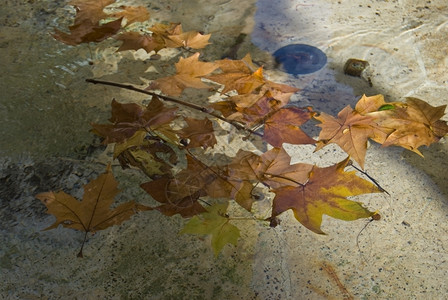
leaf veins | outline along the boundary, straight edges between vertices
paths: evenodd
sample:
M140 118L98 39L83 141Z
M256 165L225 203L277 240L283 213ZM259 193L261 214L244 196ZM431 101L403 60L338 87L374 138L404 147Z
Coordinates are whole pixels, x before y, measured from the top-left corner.
M45 230L53 229L61 225L64 227L84 231L86 234L78 256L82 258L82 249L88 232L94 232L105 229L111 226L120 224L129 218L138 211L147 210L150 208L132 201L121 204L112 210L110 207L114 202L114 198L119 191L117 187L118 184L113 175L109 164L105 173L101 175L84 186L84 193L83 200L79 201L62 191L58 192L44 192L35 196L44 203L48 209L48 213L52 214L56 217L56 221Z
M318 234L325 234L321 229L322 217L323 214L342 220L355 220L361 218L368 218L374 214L357 202L346 199L348 197L368 193L376 193L380 192L377 186L355 175L356 171L346 172L344 170L349 160L348 158L338 164L323 168L312 166L311 171L309 172L307 180L294 185L285 186L272 190L276 195L273 202L272 214L271 219L290 209L292 210L296 219L307 228ZM308 169L310 165L304 164L297 164Z

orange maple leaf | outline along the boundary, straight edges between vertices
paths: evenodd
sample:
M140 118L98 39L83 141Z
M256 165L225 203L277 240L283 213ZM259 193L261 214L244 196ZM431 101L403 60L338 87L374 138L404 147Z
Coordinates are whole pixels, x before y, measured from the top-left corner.
M166 37L170 35L177 35L182 33L182 27L180 23L173 23L167 24L157 23L148 29L154 34Z
M340 111L337 118L325 113L313 117L323 123L318 125L322 130L319 135L319 140L315 151L319 150L328 144L333 143L337 144L348 154L363 168L367 146L367 141L370 138L380 143L382 143L393 130L384 127L378 124L377 118L369 113L375 111L380 107L385 104L383 96L379 95L368 97L363 95L356 105L354 111L349 105Z
M250 211L253 201L251 193L253 189L253 184L260 182L271 188L276 188L282 186L291 184L291 180L299 180L303 177L296 178L303 175L296 169L296 165L290 165L290 157L283 148L273 148L260 156L248 151L240 150L228 166L228 182L230 182L232 187L231 194L238 204Z
M209 43L208 41L211 35L212 34L208 34L204 35L196 31L185 32L180 34L174 35L168 35L166 42L166 46L173 48L182 47L198 49L206 47Z
M61 225L64 227L84 231L86 234L80 251L77 257L82 257L82 249L88 232L92 233L97 231L102 230L114 225L118 225L127 220L138 211L149 210L150 208L132 201L121 204L112 210L110 207L114 202L114 198L119 191L117 187L118 183L113 176L110 165L104 173L84 186L84 193L83 200L79 201L62 191L58 192L44 192L35 196L44 203L48 209L48 213L52 214L56 217L56 221L45 230L53 229Z
M283 186L273 190L275 196L273 204L271 220L287 210L291 209L296 219L307 228L316 233L321 234L325 234L321 229L322 218L323 214L342 220L355 220L361 218L366 218L376 214L363 207L361 203L345 199L349 196L354 196L367 193L376 193L380 192L379 188L373 184L355 175L356 171L346 172L344 170L350 158L348 158L339 163L325 168L321 168L307 164L297 164L297 170L310 170L308 176L300 181L296 180L292 180L288 186Z
M367 148L367 140L376 136L372 128L376 126L375 118L371 116L366 116L360 114L349 106L347 106L339 113L337 118L334 117L325 113L313 117L323 123L316 126L322 127L315 151L319 150L328 144L333 143L337 144L348 154L363 168L364 166L364 161Z
M222 93L226 93L235 89L240 94L250 93L262 85L266 82L263 76L263 67L257 67L252 63L252 59L248 53L242 60L233 60L227 59L215 61L215 62L223 73L209 76L206 78L208 79L224 85L225 86Z
M250 93L265 83L263 75L263 67L259 67L255 72L247 73L242 70L232 73L225 73L207 76L206 78L213 81L221 84L225 86L222 93L226 93L230 91L235 90L240 94L245 94Z
M109 17L124 18L126 21L126 26L136 22L143 22L148 20L150 16L148 11L146 7L140 6L123 6L125 5L118 7L122 10L114 13L109 14Z
M202 62L198 60L200 53L196 53L188 58L180 58L179 62L175 64L177 73L175 75L157 79L147 88L147 90L156 89L161 89L163 93L174 96L179 96L185 88L190 87L199 89L208 88L210 87L202 81L201 78L209 74L219 67L216 64L208 62Z

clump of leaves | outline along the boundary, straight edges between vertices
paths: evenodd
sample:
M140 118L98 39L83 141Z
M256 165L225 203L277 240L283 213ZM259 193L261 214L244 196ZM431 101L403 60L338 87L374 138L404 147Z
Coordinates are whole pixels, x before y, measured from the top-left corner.
M197 49L204 48L208 43L210 35L204 35L195 31L183 32L181 25L177 23L165 24L158 23L148 28L146 33L134 31L131 25L137 23L148 22L150 15L146 7L140 6L111 6L117 1L113 0L72 0L68 4L74 7L76 13L73 25L68 27L69 33L64 32L56 29L52 35L56 39L68 45L78 45L84 43L100 42L110 37L123 42L117 51L134 50L143 49L149 53L153 51L157 52L165 48L172 48L185 47Z
M91 79L87 82L128 89L151 96L151 101L145 106L135 103L121 103L112 99L112 115L108 124L92 124L93 132L103 138L105 144L115 144L114 159L118 159L123 168L136 167L143 171L150 180L140 185L159 205L151 207L129 204L132 210L156 210L167 216L179 215L190 219L181 232L210 235L213 250L216 256L227 243L236 244L240 229L235 225L241 218L233 218L228 210L229 204L232 200L245 211L252 213L254 220L267 222L273 227L279 224L279 215L291 209L297 221L313 232L323 234L321 227L323 214L346 221L371 217L376 214L348 197L384 191L375 180L363 171L368 138L385 146L400 146L420 154L418 147L437 142L448 133L447 122L440 120L447 106L433 107L421 99L407 98L406 102L385 102L382 95L361 97L354 109L348 106L339 112L337 117L315 111L310 107L297 107L288 105L291 95L297 92L296 88L272 82L264 77L263 68L254 64L249 54L239 61L229 59L206 62L200 61L200 53L189 54L185 52L175 65L176 70L174 74L154 80L144 89L122 84ZM122 23L121 18L128 19L128 23L141 20L141 9L122 8L116 13L105 13L102 9L115 1L78 1L69 2L78 10L69 37L56 31L55 38L67 43L96 42L110 36L112 22ZM143 49L156 52L165 47L200 48L207 46L209 36L194 32L183 33L179 24L156 24L149 28L150 35L126 31L112 37L123 42L118 51ZM316 144L316 152L330 143L336 143L348 154L347 158L333 165L325 167L303 163L291 164L291 159L283 147L284 143L300 145ZM225 158L212 164L208 158L218 143L216 133L223 130L223 123L227 123L239 130L243 139L260 139L271 147L260 154L241 149L231 158L225 151L219 153ZM58 217L52 228L60 225L89 232L106 228L91 221L108 219L111 212L107 210L111 202L101 202L100 209L70 216L64 209L54 207L59 200L45 200L50 212ZM186 88L220 90L220 101L210 103L206 98L200 106L180 98ZM274 195L269 213L254 212L254 189L261 186ZM317 141L302 131L301 126L313 118L320 122L321 130ZM37 196L41 199L67 199L71 196L51 193ZM201 112L204 116L199 119L187 115L179 107ZM103 185L100 192L115 194L116 184ZM119 19L99 25L103 18ZM80 203L72 198L70 207L78 207ZM357 175L356 170L368 176L369 181ZM84 196L99 202L100 197ZM360 168L354 167L350 158L359 164ZM118 224L125 219L115 219ZM346 171L351 166L354 170Z

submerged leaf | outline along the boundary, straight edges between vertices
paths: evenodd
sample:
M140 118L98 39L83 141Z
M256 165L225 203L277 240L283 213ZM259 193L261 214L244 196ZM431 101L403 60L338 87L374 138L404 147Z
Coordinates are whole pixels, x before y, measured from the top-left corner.
M283 143L298 144L314 144L316 141L304 133L299 127L310 119L312 115L311 112L294 107L289 108L282 108L265 121L265 125L263 139L274 147L281 147Z
M69 34L56 29L52 36L56 39L68 45L77 45L83 43L100 42L114 35L118 32L121 27L121 23L122 19L120 19L113 21L100 25L99 24L90 22L89 20L69 26L70 33Z
M174 96L179 96L186 87L201 89L210 87L202 81L201 77L209 74L219 67L216 64L208 62L202 62L198 60L200 53L196 53L188 58L180 58L179 62L176 65L176 73L175 75L157 79L146 90L157 89L161 89L163 93Z
M84 193L83 200L79 201L64 192L51 192L41 193L35 196L47 206L49 214L55 215L57 219L54 224L44 230L56 228L60 225L65 227L87 232L93 232L104 229L113 225L117 225L128 219L139 210L145 210L148 208L133 201L122 204L112 210L110 207L114 202L114 198L119 191L117 188L118 184L113 175L109 164L106 172L84 186Z
M205 149L209 147L212 148L217 142L214 133L213 123L207 118L201 120L192 118L184 117L184 119L188 126L178 131L178 133L181 138L188 139L189 141L187 148L202 147Z
M349 221L372 216L374 213L363 207L361 203L346 199L348 196L355 196L367 193L376 193L381 192L378 187L368 181L356 176L355 171L345 172L344 170L349 160L347 159L335 165L323 169L313 165L309 172L307 180L294 185L285 186L272 190L276 195L274 199L271 219L290 209L293 211L295 217L302 225L316 233L325 234L321 229L322 215L325 214L334 218Z
M376 118L376 122L382 127L392 131L385 139L373 139L385 146L397 145L412 151L422 156L418 148L423 145L428 146L438 141L448 133L448 127L447 122L439 119L445 114L446 105L435 107L420 99L409 97L405 103L397 102L388 103L388 105L393 105L395 109L380 110L384 105L380 107L378 112L372 112L367 115Z
M204 235L211 235L211 243L215 256L219 256L218 255L226 244L231 244L236 245L237 241L240 236L240 232L238 228L230 223L230 221L226 214L228 203L222 204L215 204L208 208L206 212L192 218L190 220L179 233L199 234Z
M118 184L113 175L109 164L105 173L101 175L84 186L84 193L83 200L80 201L62 191L58 192L44 192L35 196L44 203L48 209L48 213L52 214L56 217L56 221L45 230L53 229L61 225L64 227L92 233L102 230L114 225L118 225L127 220L133 215L139 211L150 210L151 208L137 203L133 201L123 203L114 208L109 207L114 203L114 198L119 191L117 187ZM82 258L82 246L78 256Z
M95 133L105 138L104 144L105 143L123 142L135 135L138 131L148 132L153 131L156 133L159 128L165 130L164 125L168 124L177 117L175 114L178 109L177 107L166 107L157 97L153 97L151 101L146 108L134 103L127 103L123 104L118 102L114 99L112 102L112 115L109 121L113 124L91 124Z

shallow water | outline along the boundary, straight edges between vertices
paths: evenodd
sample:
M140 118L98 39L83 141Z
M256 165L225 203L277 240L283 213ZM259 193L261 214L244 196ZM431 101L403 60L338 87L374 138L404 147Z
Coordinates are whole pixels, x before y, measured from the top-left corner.
M163 70L169 70L172 52L164 52L166 60L152 64L145 53L115 53L114 43L105 42L90 49L86 46L70 47L57 42L48 34L55 26L65 27L74 12L63 5L67 1L5 1L0 12L0 125L2 129L0 181L0 231L0 296L7 299L51 298L60 299L341 299L350 294L356 299L442 299L448 292L445 280L448 274L447 197L448 142L444 141L423 150L425 159L397 148L383 149L374 144L369 148L365 168L392 196L369 195L358 198L371 209L380 211L383 220L369 224L356 240L366 221L344 222L326 218L322 227L329 235L319 236L305 230L288 212L283 215L281 225L272 230L254 222L248 222L237 247L226 247L222 255L215 260L206 240L177 234L184 221L179 218L167 218L155 212L135 216L132 221L98 233L88 241L83 260L75 258L82 237L80 233L61 228L40 232L54 220L34 197L37 192L62 189L78 197L82 195L82 185L102 171L109 158L89 131L91 123L108 119L110 99L142 101L144 97L111 88L88 85L84 80L92 77L138 85L163 75ZM206 59L219 59L231 48L241 33L248 34L237 54L239 59L249 51L256 62L263 64L268 79L302 88L292 101L296 105L311 105L317 110L334 114L347 105L353 105L362 94L384 94L389 102L408 96L420 97L434 106L448 104L448 43L448 8L445 1L392 1L278 0L241 1L231 0L150 1L138 0L121 3L148 6L155 20L181 21L185 30L201 30L212 33L212 44L203 52ZM270 54L286 44L308 44L320 48L328 57L327 66L314 73L298 77L287 74L276 67ZM346 156L336 147L327 147L313 154L313 147L285 146L294 161L327 165L341 160ZM123 191L118 201L133 199L143 203L152 203L137 185L146 179L135 171L122 171L115 167ZM362 78L343 75L343 66L348 58L367 60L370 66ZM340 290L335 275L348 292Z

